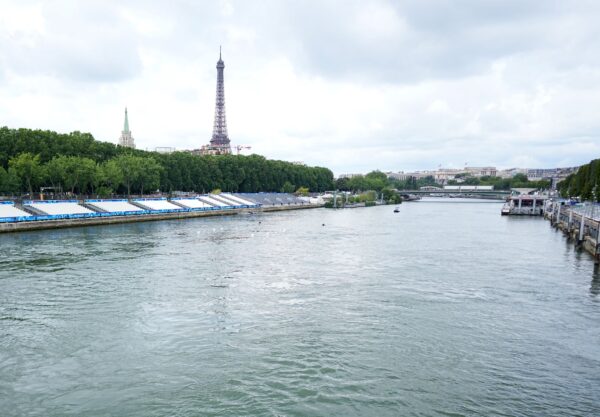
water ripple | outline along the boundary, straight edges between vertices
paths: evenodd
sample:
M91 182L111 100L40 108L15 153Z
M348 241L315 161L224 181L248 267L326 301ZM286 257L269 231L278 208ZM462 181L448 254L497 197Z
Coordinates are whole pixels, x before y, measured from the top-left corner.
M600 384L599 278L589 258L575 250L540 219L511 219L498 216L499 206L492 204L406 204L399 215L385 207L343 211L315 210L110 226L0 236L0 408L2 416L40 415L217 416L350 416L599 415L600 403L593 393Z

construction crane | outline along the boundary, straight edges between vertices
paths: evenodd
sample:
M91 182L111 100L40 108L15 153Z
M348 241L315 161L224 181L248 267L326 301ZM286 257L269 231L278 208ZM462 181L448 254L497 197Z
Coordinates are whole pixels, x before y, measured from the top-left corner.
M236 149L237 153L237 155L239 155L241 150L244 149L251 149L251 146L247 145L237 145L233 148Z

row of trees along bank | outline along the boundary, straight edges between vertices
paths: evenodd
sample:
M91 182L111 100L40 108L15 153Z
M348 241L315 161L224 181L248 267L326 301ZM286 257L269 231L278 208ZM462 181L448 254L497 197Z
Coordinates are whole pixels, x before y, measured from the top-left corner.
M340 178L336 180L336 188L343 191L350 191L354 192L368 190L374 190L380 192L384 192L389 189L408 190L416 190L424 186L439 186L432 175L419 179L412 177L402 180L387 177L385 173L378 171L373 171L365 175L356 175L350 178ZM529 188L548 189L551 185L549 180L533 181L529 181L526 175L522 174L518 174L511 178L503 178L488 176L478 178L466 175L459 175L460 183L456 180L448 181L448 185L492 185L497 190L509 190L512 188Z
M52 187L73 193L107 195L114 193L141 194L159 189L164 192L185 191L202 193L217 189L232 192L266 192L293 191L301 187L318 192L330 189L334 186L333 175L329 169L320 167L310 167L277 160L270 160L258 155L196 156L186 152L177 152L166 154L131 149L95 140L90 133L73 132L69 134L60 134L56 132L2 127L0 131L0 194L34 193L42 187Z
M578 197L586 201L600 201L600 159L596 159L587 164L581 166L576 173L570 175L564 180L559 183L557 187L562 197Z

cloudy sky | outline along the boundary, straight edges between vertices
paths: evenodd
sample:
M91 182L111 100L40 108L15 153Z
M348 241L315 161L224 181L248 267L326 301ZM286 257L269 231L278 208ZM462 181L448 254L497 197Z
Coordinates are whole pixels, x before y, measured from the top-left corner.
M66 1L0 0L0 125L65 131L89 131L99 140L117 142L122 127L124 106L128 107L132 132L139 148L152 150L159 145L191 150L209 142L212 130L219 44L223 46L228 127L232 145L252 145L252 152L274 158L330 167L336 174L373 170L408 170L490 165L502 168L573 166L600 157L600 1L595 1L376 0L344 1L274 0Z

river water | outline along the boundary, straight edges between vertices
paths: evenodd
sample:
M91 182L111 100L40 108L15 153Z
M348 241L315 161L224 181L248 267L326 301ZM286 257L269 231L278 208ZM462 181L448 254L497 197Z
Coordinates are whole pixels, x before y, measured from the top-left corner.
M501 217L499 203L445 201L405 203L398 214L391 207L339 210L322 209L0 235L0 416L393 416L600 416L600 281L589 255L578 252L542 219Z

